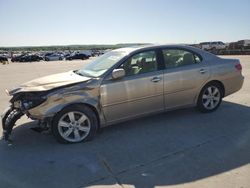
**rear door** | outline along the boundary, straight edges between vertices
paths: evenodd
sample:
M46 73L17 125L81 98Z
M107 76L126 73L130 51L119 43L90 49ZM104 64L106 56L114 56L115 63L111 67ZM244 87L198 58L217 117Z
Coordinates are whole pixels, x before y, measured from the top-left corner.
M204 63L201 56L188 50L184 49L167 48L162 50L162 53L165 65L164 76L164 91L165 105L165 109L177 108L178 107L191 105L195 103L195 98L199 95L200 89L204 83L208 80L210 74L210 70L208 64Z

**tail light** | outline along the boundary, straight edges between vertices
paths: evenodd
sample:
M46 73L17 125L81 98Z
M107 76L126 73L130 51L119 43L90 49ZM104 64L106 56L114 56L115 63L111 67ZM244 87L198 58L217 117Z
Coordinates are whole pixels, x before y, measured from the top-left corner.
M242 68L241 64L237 64L236 63L235 68L240 71L242 70Z

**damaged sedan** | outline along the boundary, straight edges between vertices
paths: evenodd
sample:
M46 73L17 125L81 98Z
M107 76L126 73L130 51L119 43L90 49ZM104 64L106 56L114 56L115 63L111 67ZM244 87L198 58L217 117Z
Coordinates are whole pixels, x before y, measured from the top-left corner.
M155 113L167 111L180 108L196 106L200 111L205 113L215 111L220 105L223 98L241 89L244 79L240 62L236 59L223 59L203 50L189 46L179 45L154 45L150 46L146 46L123 48L111 51L103 55L86 65L81 69L44 77L30 81L10 90L6 90L7 95L12 96L9 107L5 110L2 116L3 139L9 141L13 127L21 116L26 115L33 120L38 120L39 124L41 130L50 130L56 139L62 143L76 143L92 139L95 135L98 129L105 126Z

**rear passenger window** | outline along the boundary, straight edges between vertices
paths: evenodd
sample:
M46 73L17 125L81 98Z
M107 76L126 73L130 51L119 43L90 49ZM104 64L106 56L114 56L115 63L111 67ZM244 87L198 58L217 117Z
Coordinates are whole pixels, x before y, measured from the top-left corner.
M162 51L164 52L163 53L165 65L166 68L171 68L194 64L199 63L201 62L201 58L197 55L185 50L173 49L166 49Z

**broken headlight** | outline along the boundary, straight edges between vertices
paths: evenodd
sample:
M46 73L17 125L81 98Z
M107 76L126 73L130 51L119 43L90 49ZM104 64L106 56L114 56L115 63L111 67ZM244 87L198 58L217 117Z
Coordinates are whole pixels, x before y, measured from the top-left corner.
M35 107L41 104L46 101L47 97L47 93L41 92L23 92L25 93L20 93L13 96L13 97L10 101L13 105L14 108L18 108L27 110Z

